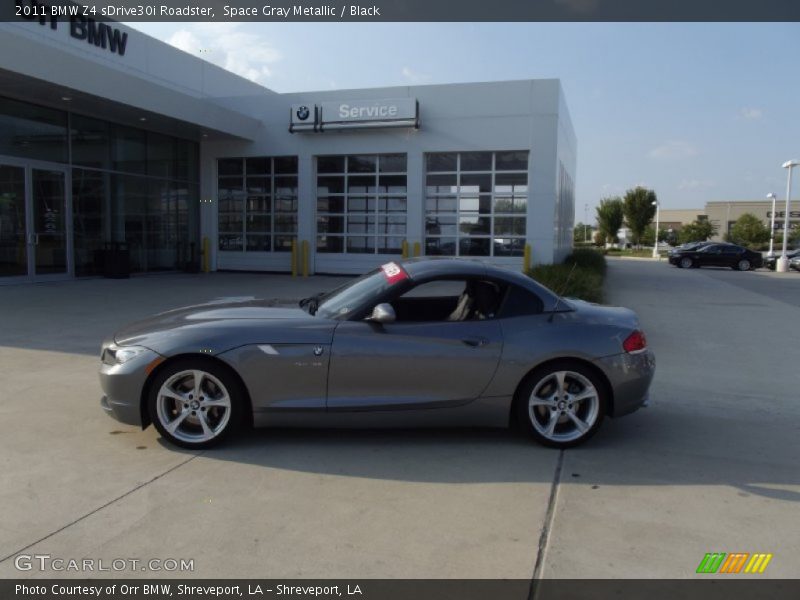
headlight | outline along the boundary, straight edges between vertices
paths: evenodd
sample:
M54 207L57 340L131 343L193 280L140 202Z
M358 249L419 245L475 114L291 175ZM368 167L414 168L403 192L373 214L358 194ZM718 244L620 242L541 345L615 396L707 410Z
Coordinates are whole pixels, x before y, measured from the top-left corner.
M112 366L115 365L120 365L125 363L147 350L146 348L135 346L128 346L120 347L112 345L104 349L101 359L104 364Z

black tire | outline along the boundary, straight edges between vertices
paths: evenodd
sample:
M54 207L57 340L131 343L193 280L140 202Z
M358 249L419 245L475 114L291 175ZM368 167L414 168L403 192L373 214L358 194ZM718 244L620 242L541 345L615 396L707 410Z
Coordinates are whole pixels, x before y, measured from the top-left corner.
M693 260L689 257L682 257L679 262L679 267L682 268L691 268L695 265L694 264Z
M741 259L737 264L735 268L736 270L743 271L748 271L752 269L752 265L750 261L747 259Z
M593 369L577 361L565 360L551 363L530 373L519 387L515 401L515 415L517 424L540 444L549 447L562 449L574 447L584 443L594 435L600 427L606 414L608 405L608 392L605 382ZM538 388L550 394L548 386L556 384L549 380L556 379L559 372L570 373L564 378L567 395L554 406L531 406L532 395ZM567 398L582 394L582 379L589 382L596 393L596 403L586 400L586 405L576 408L573 414L589 427L581 433L568 413L573 405L568 402ZM557 420L551 437L540 429L548 429L543 421L549 422L554 416ZM576 437L570 438L567 431L556 431L560 428L566 429L571 426L575 431ZM540 395L541 391L536 395L536 400L544 400ZM593 410L589 410L589 404L594 404ZM538 426L533 423L533 418L537 419ZM591 417L591 422L584 421L587 417Z
M197 357L179 359L169 363L160 370L150 384L147 399L147 408L152 422L161 435L172 444L185 448L198 450L212 447L221 443L242 425L246 405L246 397L238 378L227 366L208 358ZM168 382L167 390L174 391L180 386L186 389L183 400L179 401L162 395L162 387ZM200 398L194 398L194 376L190 386L187 372L198 372L206 375L201 376ZM171 414L181 418L174 433L167 429L166 421ZM201 402L221 403L213 406L203 406ZM226 396L230 400L227 407L222 404ZM202 427L201 418L208 428ZM174 383L169 381L175 377ZM159 404L162 409L159 413Z

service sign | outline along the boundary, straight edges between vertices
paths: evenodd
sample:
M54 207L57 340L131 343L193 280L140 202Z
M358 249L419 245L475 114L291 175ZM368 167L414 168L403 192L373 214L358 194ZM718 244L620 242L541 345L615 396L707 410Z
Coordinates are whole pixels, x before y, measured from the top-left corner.
M319 104L296 104L291 106L290 123L290 132L301 132L305 131L322 132L329 130L400 127L419 127L419 107L416 98L397 98L393 99L359 100L347 100L335 102L323 102Z
M332 102L325 102L321 104L321 114L323 123L345 123L379 121L416 120L417 115L417 101L412 98L397 98L398 99L363 100Z

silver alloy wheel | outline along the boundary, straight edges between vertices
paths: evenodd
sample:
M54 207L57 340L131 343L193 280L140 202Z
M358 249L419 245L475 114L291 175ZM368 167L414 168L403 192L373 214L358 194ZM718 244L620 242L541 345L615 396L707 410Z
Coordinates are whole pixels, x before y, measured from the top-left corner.
M692 264L692 259L688 257L683 257L680 262L680 266L683 268L691 268Z
M537 432L549 440L560 442L569 442L579 439L589 431L596 422L599 414L600 403L597 390L588 378L574 371L556 371L547 375L537 383L530 395L528 403L528 412L531 423Z
M746 259L743 259L739 261L738 266L738 270L743 271L749 271L751 266L750 261Z
M160 424L175 438L188 443L201 443L212 439L224 431L230 419L231 411L231 401L228 391L219 379L206 371L195 369L179 371L168 378L162 385L156 399L156 411Z

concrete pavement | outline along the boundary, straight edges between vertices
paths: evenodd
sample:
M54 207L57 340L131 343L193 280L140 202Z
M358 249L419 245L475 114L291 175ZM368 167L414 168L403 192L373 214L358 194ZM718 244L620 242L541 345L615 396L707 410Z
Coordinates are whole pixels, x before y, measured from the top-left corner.
M152 428L143 432L108 419L98 407L97 354L100 340L124 322L175 306L229 297L252 296L289 300L341 284L343 279L244 274L178 275L135 278L128 281L96 280L0 288L0 468L3 474L0 489L0 577L59 576L85 577L86 573L18 572L12 558L21 552L67 558L194 558L194 577L467 577L508 578L553 577L691 577L706 551L772 552L774 556L765 576L797 577L799 563L797 512L800 492L797 352L797 309L783 279L714 270L677 270L663 263L609 260L609 299L637 310L658 359L652 406L626 418L608 421L588 446L560 454L505 431L254 431L220 449L197 454L164 446ZM119 576L174 576L164 572L123 573Z
M653 405L629 417L608 422L588 446L566 452L543 573L544 577L691 577L706 552L767 552L775 554L765 574L770 577L799 577L800 565L800 379L797 363L800 322L797 307L782 300L796 290L800 277L777 278L761 272L743 273L720 269L681 270L663 263L611 260L606 288L610 301L636 309L658 361L652 392Z
M0 577L60 576L85 577L85 572L17 572L13 557L23 553L82 559L194 559L195 571L180 576L369 577L530 577L558 454L503 431L255 431L216 451L190 453L163 445L153 428L143 432L111 420L100 410L97 374L99 341L123 323L171 307L233 297L251 296L290 300L339 285L345 280L329 276L294 280L284 276L221 273L207 276L178 275L135 278L128 281L97 280L0 288L0 360L4 371L0 402L0 512ZM119 576L175 576L168 572L125 572Z

